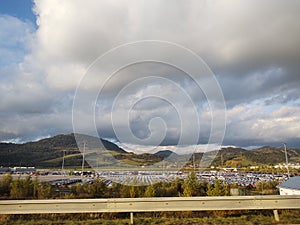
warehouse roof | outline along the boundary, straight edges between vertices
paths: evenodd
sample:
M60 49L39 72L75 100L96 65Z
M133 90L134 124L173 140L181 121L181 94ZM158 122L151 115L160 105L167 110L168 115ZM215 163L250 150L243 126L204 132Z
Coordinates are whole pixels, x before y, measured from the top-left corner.
M292 177L288 180L284 182L279 185L278 186L278 187L283 188L295 189L300 190L300 176L294 176L296 177Z

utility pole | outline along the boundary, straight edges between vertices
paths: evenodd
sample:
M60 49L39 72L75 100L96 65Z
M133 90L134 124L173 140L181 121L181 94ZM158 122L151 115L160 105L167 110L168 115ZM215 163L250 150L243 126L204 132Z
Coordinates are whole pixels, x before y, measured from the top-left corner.
M287 152L286 143L283 143L284 147L285 155L286 162L286 166L288 177L289 179L290 177L290 175L288 161L288 157Z
M63 154L62 165L62 172L65 177L64 165L65 163L65 150L63 150Z
M221 166L223 169L224 165L223 153L221 151Z
M195 173L195 153L193 153L193 169Z
M163 159L163 166L162 164L163 168L163 176L165 176L165 159Z
M220 160L221 168L225 167L224 166L224 161L223 157L222 146L220 146L220 151L219 149L220 155Z
M83 150L83 154L82 167L81 179L83 179L84 166L85 156L85 152L86 142L84 142Z

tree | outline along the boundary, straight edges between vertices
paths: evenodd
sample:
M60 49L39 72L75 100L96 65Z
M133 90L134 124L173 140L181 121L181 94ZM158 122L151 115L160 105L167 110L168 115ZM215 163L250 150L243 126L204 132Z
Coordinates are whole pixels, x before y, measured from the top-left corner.
M198 179L194 171L192 172L190 172L187 178L184 182L183 187L183 196L187 197L190 196L197 196L198 194L198 190L200 186L199 183Z
M97 198L104 197L107 193L107 187L105 183L98 179L95 179L93 183L90 187L90 193L91 197Z
M212 184L210 183L209 182L207 189L207 194L206 192L207 196L214 196L213 188L214 190L214 188Z
M34 186L32 181L31 176L27 176L25 180L21 180L24 182L21 182L21 187L22 187L21 191L23 191L23 197L26 198L33 197L33 192Z
M148 185L145 191L144 197L145 196L146 197L155 197L155 190L153 186L154 185Z
M163 182L165 181L153 184L153 186L155 190L155 196L158 197L164 197L166 196L166 192L167 186L168 185L167 182Z
M33 196L34 198L38 198L38 185L39 185L38 181L38 177L36 176L33 182Z
M119 197L124 198L128 198L134 196L135 193L134 186L124 185L122 185L120 194L121 196Z
M10 187L10 197L16 199L20 198L22 197L21 188L22 190L21 180L19 176L18 179L12 181Z
M264 183L260 181L261 182L257 182L256 185L256 190L260 192L263 192L264 188Z
M10 196L13 198L28 198L33 197L33 188L34 186L30 176L27 176L26 179L21 179L19 176L18 179L12 181L10 187Z
M225 196L229 195L228 189L227 185L222 185L220 181L220 180L217 179L215 180L213 185L211 184L208 185L207 194L209 196Z
M8 175L4 175L2 178L0 185L0 196L9 196L10 192L10 186L12 181L12 177L11 174L6 174Z
M169 183L168 194L170 194L167 196L175 197L182 196L183 194L183 185L184 181L182 179L176 178L176 179L170 182Z
M203 181L199 183L198 194L200 196L204 196L208 195L206 193L208 188L208 184L206 180Z
M137 197L136 195L136 191L135 188L136 190L135 186L130 186L129 192L130 198L134 198Z
M110 193L109 197L116 198L120 198L121 196L122 185L120 183L114 182L113 182L109 192Z
M52 189L51 185L47 182L42 182L38 184L37 189L38 195L38 199L43 199L50 198L52 194Z

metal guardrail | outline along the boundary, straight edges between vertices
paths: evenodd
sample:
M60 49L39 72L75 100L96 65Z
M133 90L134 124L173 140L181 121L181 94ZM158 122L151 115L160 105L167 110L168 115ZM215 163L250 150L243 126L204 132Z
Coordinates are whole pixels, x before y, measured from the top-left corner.
M277 209L300 209L300 196L295 195L285 196L277 196L247 196L201 197L178 197L132 198L91 199L63 199L41 200L4 200L0 201L0 214L30 214L53 213L94 213L117 212L131 212L131 220L133 224L133 213L138 212L176 211L198 211L221 210L274 210L275 220L279 220Z

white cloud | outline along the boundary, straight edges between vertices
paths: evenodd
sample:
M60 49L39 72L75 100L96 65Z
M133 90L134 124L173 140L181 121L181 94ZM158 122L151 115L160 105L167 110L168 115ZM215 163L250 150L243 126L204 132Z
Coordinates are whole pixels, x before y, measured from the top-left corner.
M33 25L29 22L25 22L18 19L14 17L6 15L0 15L0 62L1 70L8 67L9 65L18 63L23 61L24 56L28 51L30 46L29 45L34 29ZM0 80L5 75L1 73Z
M296 0L286 1L282 0L210 1L201 0L181 1L159 0L149 1L133 0L129 1L105 0L100 1L94 0L53 0L49 1L35 0L35 12L37 16L38 28L35 32L32 25L12 17L0 16L0 82L0 102L1 118L0 139L5 140L22 137L36 136L42 130L43 136L72 130L71 119L72 99L76 87L87 71L89 65L98 57L114 47L129 42L147 39L163 40L177 43L187 47L201 56L216 74L224 93L228 109L226 144L241 145L257 145L299 138L300 83L299 79L300 37L300 2ZM105 88L103 95L104 100L99 107L99 121L104 137L115 138L110 124L111 104L121 89L128 83L148 74L159 76L176 81L191 97L199 113L201 129L200 139L205 141L211 128L211 114L207 110L205 95L182 72L170 67L146 63L139 65L135 65L118 72ZM160 101L149 102L134 106L132 113L132 127L137 135L145 136L149 134L148 122L154 117L161 115L169 129L166 144L175 142L179 132L177 114L171 107ZM128 111L128 106L137 99L152 93L175 98L178 103L185 109L184 117L191 118L192 108L181 94L170 86L154 82L148 85L132 87L131 91L122 95L114 112L117 125L122 126L129 122L123 117ZM107 68L103 68L96 77L92 77L85 89L96 88ZM168 56L171 52L159 52ZM185 124L193 126L192 120ZM86 109L82 109L83 116ZM214 120L217 125L220 121Z
M229 142L233 143L252 142L254 145L258 143L262 144L275 143L281 143L287 140L292 139L300 139L300 107L283 106L279 106L275 109L265 110L269 107L261 105L263 106L252 104L248 104L246 105L240 105L233 108L227 111L228 118L227 123L228 128L226 134Z

